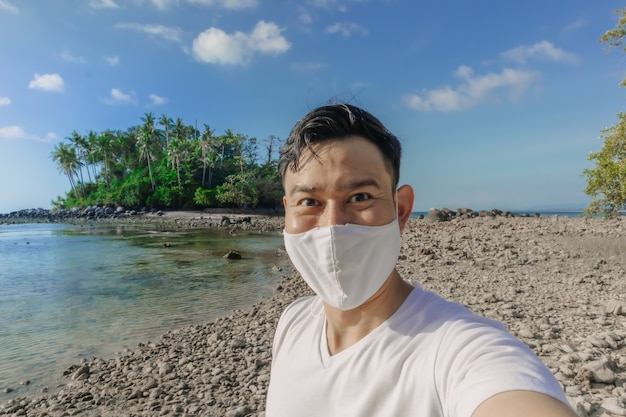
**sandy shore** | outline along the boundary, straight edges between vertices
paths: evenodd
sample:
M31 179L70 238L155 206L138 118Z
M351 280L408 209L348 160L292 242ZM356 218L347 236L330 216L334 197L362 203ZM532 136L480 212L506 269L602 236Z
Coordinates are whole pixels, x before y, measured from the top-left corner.
M476 313L505 322L510 331L531 347L551 369L563 386L568 398L581 416L626 416L626 218L602 219L555 217L526 218L481 217L436 223L411 219L404 234L399 269L402 275L416 281L426 288L467 306ZM310 292L294 271L283 271L284 279L270 299L210 323L170 331L157 340L146 342L111 359L94 358L65 370L67 385L58 392L14 399L0 405L0 415L49 416L263 416L271 361L271 343L276 323L284 307L294 299ZM161 227L221 227L266 230L281 230L283 218L234 213L169 212L162 216L148 215L131 220L156 222Z

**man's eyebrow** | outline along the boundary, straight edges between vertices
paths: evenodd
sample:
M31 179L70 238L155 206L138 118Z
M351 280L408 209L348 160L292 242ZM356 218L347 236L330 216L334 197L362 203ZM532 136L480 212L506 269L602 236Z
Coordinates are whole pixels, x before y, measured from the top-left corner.
M350 182L346 184L341 186L341 189L346 190L358 189L359 188L369 186L380 187L379 183L376 179L372 177L368 177L368 178L361 179L356 181Z
M316 191L317 189L316 187L305 185L299 184L295 184L290 190L289 195L292 195L299 192L307 193L311 193Z
M346 190L352 190L368 186L378 187L381 188L379 183L374 177L369 177L344 184L339 188L345 191ZM314 193L320 189L318 187L302 184L297 184L290 188L289 196L299 192L306 193Z

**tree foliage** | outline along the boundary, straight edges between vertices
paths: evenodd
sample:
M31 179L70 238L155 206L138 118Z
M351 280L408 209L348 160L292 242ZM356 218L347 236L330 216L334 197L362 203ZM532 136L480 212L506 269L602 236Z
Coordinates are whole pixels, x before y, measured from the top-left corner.
M595 167L590 169L584 169L583 174L588 182L584 192L593 199L585 211L591 214L613 215L626 207L626 113L619 112L617 125L602 130L601 137L603 141L603 145L600 151L590 153L587 159L595 163ZM617 47L626 50L623 46L623 42L626 35L626 7L615 12L620 17L614 29L609 30L600 38L600 42L606 44L608 49ZM626 79L621 81L620 86L626 86Z
M607 46L607 53L613 48L621 48L626 50L623 46L624 37L626 36L626 8L622 9L615 10L615 14L619 16L618 22L614 28L609 30L602 35L599 41ZM626 78L620 82L620 86L626 86Z
M626 207L626 113L618 113L619 120L617 124L602 131L603 145L600 151L589 154L588 159L595 162L595 168L583 170L583 174L587 177L587 185L584 192L592 197L592 201L586 210L590 213L597 213L612 214Z
M60 171L68 177L71 190L51 203L58 208L83 207L89 205L119 205L136 208L153 207L186 209L208 207L230 207L275 208L280 206L281 193L275 189L280 188L275 160L268 160L259 165L257 139L236 133L229 129L219 136L205 123L203 132L198 131L195 126L186 125L181 118L173 119L165 115L157 119L152 113L146 113L141 119L141 123L124 130L106 130L100 133L91 130L84 136L75 131L64 141L55 146L51 156ZM272 144L278 140L272 136Z

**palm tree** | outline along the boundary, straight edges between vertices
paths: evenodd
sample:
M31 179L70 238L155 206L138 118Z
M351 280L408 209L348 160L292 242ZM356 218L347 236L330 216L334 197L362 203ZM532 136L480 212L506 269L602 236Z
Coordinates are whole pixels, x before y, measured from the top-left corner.
M51 153L51 157L57 165L58 170L66 175L68 178L73 192L76 193L76 179L74 178L77 174L77 170L80 166L80 163L77 157L74 147L65 143L60 143L55 146L53 152Z
M177 179L179 187L181 186L181 181L180 170L181 160L183 157L183 142L177 138L172 138L167 149L167 157L169 162L171 163L172 169L176 171L177 175Z
M173 123L173 120L169 117L164 114L160 117L159 121L159 125L163 126L164 134L165 132L166 145L169 144L169 131Z
M88 160L91 167L91 171L90 178L93 173L93 179L96 180L97 173L96 172L96 163L97 159L96 159L98 147L98 133L90 129L86 137L87 145L87 154L86 156Z
M189 130L187 126L185 126L181 118L177 118L177 119L173 127L172 134L173 137L180 140L187 140L188 138L188 132Z
M74 130L69 138L67 138L73 145L76 151L79 162L81 162L81 167L78 171L80 177L81 187L84 182L82 171L82 167L86 165L89 179L89 182L91 182L91 176L87 164L87 159L89 144L87 138L78 134L77 131Z
M148 167L152 190L154 190L155 186L152 174L151 166L151 162L155 160L154 143L154 136L150 133L150 129L146 126L142 126L139 133L137 137L137 145L139 152L140 160L146 160Z
M110 164L113 159L113 140L115 139L114 135L111 131L107 130L100 134L97 138L98 154L103 162L104 174L104 181L109 189L110 187Z
M140 128L140 132L137 138L137 144L140 155L140 160L145 159L147 162L151 184L152 190L155 190L155 184L153 178L151 164L156 158L156 143L157 135L154 126L154 114L150 112L144 115L141 119L144 123Z
M118 180L123 181L127 174L132 170L131 165L133 158L135 143L134 138L129 133L122 131L115 131L115 139L113 143L114 152L116 160L115 174Z
M154 131L154 114L151 112L147 112L149 113L145 113L145 115L141 117L144 127L148 128Z
M201 186L204 187L207 167L207 163L209 168L209 174L208 183L209 187L211 186L213 173L212 169L214 168L215 160L214 141L213 132L208 124L204 124L204 131L200 139L200 143L199 144L201 152L201 158L203 165L203 170Z

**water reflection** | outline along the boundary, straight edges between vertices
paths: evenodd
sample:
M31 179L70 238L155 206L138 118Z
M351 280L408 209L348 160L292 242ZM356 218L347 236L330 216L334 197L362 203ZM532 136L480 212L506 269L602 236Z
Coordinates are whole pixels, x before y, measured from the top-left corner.
M197 230L178 232L153 230L142 227L73 227L54 225L21 225L13 228L0 227L0 321L0 388L8 386L18 388L20 380L29 379L35 383L29 388L21 387L21 392L42 385L51 386L66 367L85 357L107 357L126 347L132 348L140 341L153 340L169 329L212 320L235 309L245 307L270 294L280 276L271 272L274 265L285 266L286 258L277 252L283 241L277 234L242 234L235 236L220 232ZM231 261L221 258L229 249L241 253L242 260Z

